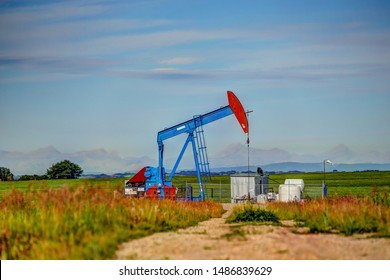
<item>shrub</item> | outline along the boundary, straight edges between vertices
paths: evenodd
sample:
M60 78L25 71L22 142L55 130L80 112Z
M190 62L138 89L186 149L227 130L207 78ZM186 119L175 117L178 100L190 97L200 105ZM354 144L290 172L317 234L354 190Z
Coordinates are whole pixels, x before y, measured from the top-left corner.
M254 206L250 204L247 204L243 206L245 207L236 207L233 212L233 214L226 220L231 223L236 222L250 222L267 223L265 222L277 223L279 222L279 218L277 216L274 212L263 209L262 209L258 206Z

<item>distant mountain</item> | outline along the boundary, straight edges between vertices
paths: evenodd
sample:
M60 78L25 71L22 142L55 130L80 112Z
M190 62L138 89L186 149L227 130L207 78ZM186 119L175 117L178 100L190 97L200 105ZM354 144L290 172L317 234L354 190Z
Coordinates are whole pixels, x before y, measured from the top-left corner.
M53 158L61 155L61 152L60 152L52 146L47 146L49 147L41 148L40 148L29 153L26 153L30 156L40 158L53 157Z
M123 158L112 152L108 152L104 149L99 149L69 153L63 153L50 146L48 147L42 148L29 152L10 152L0 150L0 166L8 167L15 175L32 174L45 174L47 169L57 162L67 159L79 165L84 170L84 174L103 173L113 174L119 172L135 172L145 166L154 164L154 160L147 157L129 157Z
M85 174L110 174L128 172L136 172L146 165L157 166L156 161L146 156L140 157L122 157L115 153L106 151L105 149L98 149L68 153L63 153L51 146L28 152L12 152L0 150L0 166L4 166L10 168L14 175L32 174L36 174L40 175L45 174L47 169L52 165L60 161L67 159L81 166ZM323 159L329 159L333 161L334 166L326 166L327 170L331 170L336 169L340 171L375 170L390 170L390 152L383 153L375 151L364 153L358 153L351 150L346 145L338 145L332 149L323 153L308 155L302 155L291 153L285 150L277 148L269 149L261 149L250 147L250 162L254 171L258 166L268 171L280 171L285 172L294 170L307 172L308 171L319 171L323 170ZM239 143L234 143L223 148L215 154L209 155L210 166L212 170L229 171L233 169L239 171L245 171L248 167L244 164L248 161L247 146ZM183 161L178 171L183 170L185 166L193 166L193 160L191 156L187 161ZM176 158L165 158L165 165L167 170L172 167Z
M255 172L259 166L263 171L268 172L323 172L323 163L310 163L288 162L283 162L265 165L250 166L250 171ZM385 164L365 163L359 163L355 164L335 164L334 166L330 166L326 163L325 170L327 172L332 172L337 170L339 172L347 172L362 171L371 170L386 171L390 170L390 163ZM228 172L232 170L239 172L245 172L248 170L248 166L229 166L231 167L215 168L210 169L213 172Z
M344 163L348 164L365 163L379 163L381 164L390 163L390 151L382 153L376 151L366 152L355 152L349 149L347 146L341 144L328 151L327 151L316 154L295 154L278 148L268 149L262 149L250 147L250 164L263 165L282 162L320 163L325 159L330 159L335 163ZM210 156L210 162L214 167L237 166L248 161L247 146L239 143L235 143L227 146L215 154Z
M322 172L324 169L323 163L300 163L288 162L286 163L279 163L271 164L264 166L264 170L268 171L281 172L297 171L308 172ZM336 170L340 172L360 171L371 170L377 170L381 171L390 170L390 163L379 164L373 163L356 163L352 164L334 164L333 166L328 164L325 165L325 172L330 172Z
M241 164L247 162L248 151L246 146L242 144L238 143L233 143L223 148L222 150L215 154L210 156L210 161L213 166L236 166ZM278 162L289 161L293 159L294 155L284 150L278 148L268 149L262 149L254 148L250 147L250 161L259 164L266 164L274 162Z

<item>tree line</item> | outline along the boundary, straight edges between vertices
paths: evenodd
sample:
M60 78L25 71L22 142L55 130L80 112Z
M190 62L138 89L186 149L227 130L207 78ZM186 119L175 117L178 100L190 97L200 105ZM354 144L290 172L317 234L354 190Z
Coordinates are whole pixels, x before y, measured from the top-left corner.
M54 179L74 179L79 177L83 172L82 168L76 164L68 160L64 160L54 164L47 170L46 174L42 175L22 175L18 180L33 180ZM6 167L0 167L0 181L12 181L14 178L14 176L10 169Z

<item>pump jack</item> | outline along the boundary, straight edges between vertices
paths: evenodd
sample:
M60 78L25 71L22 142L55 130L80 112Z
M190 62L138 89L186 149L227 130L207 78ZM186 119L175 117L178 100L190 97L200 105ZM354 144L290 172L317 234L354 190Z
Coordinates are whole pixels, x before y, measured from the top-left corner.
M203 125L213 122L228 116L234 114L245 134L249 136L249 130L247 117L244 109L241 103L232 91L227 91L228 101L228 105L202 115L198 115L189 120L158 132L157 138L158 148L158 159L159 157L158 167L153 167L147 166L143 168L130 179L125 182L124 195L132 197L145 197L151 199L177 199L177 187L172 185L172 180L189 143L191 143L192 147L199 189L199 197L192 196L185 198L189 200L202 201L206 198L204 182L207 177L210 178L210 172L203 130ZM187 132L188 135L174 166L167 179L163 163L164 155L164 141L168 139L179 135Z

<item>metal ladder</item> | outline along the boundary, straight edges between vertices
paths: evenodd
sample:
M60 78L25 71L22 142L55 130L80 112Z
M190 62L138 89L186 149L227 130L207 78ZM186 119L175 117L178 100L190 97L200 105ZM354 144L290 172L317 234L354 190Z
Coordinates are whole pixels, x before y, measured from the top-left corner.
M207 149L204 134L203 126L201 125L196 128L194 137L196 140L196 144L198 152L198 163L204 190L205 198L207 198L207 194L206 183L211 181L211 177L207 152Z

